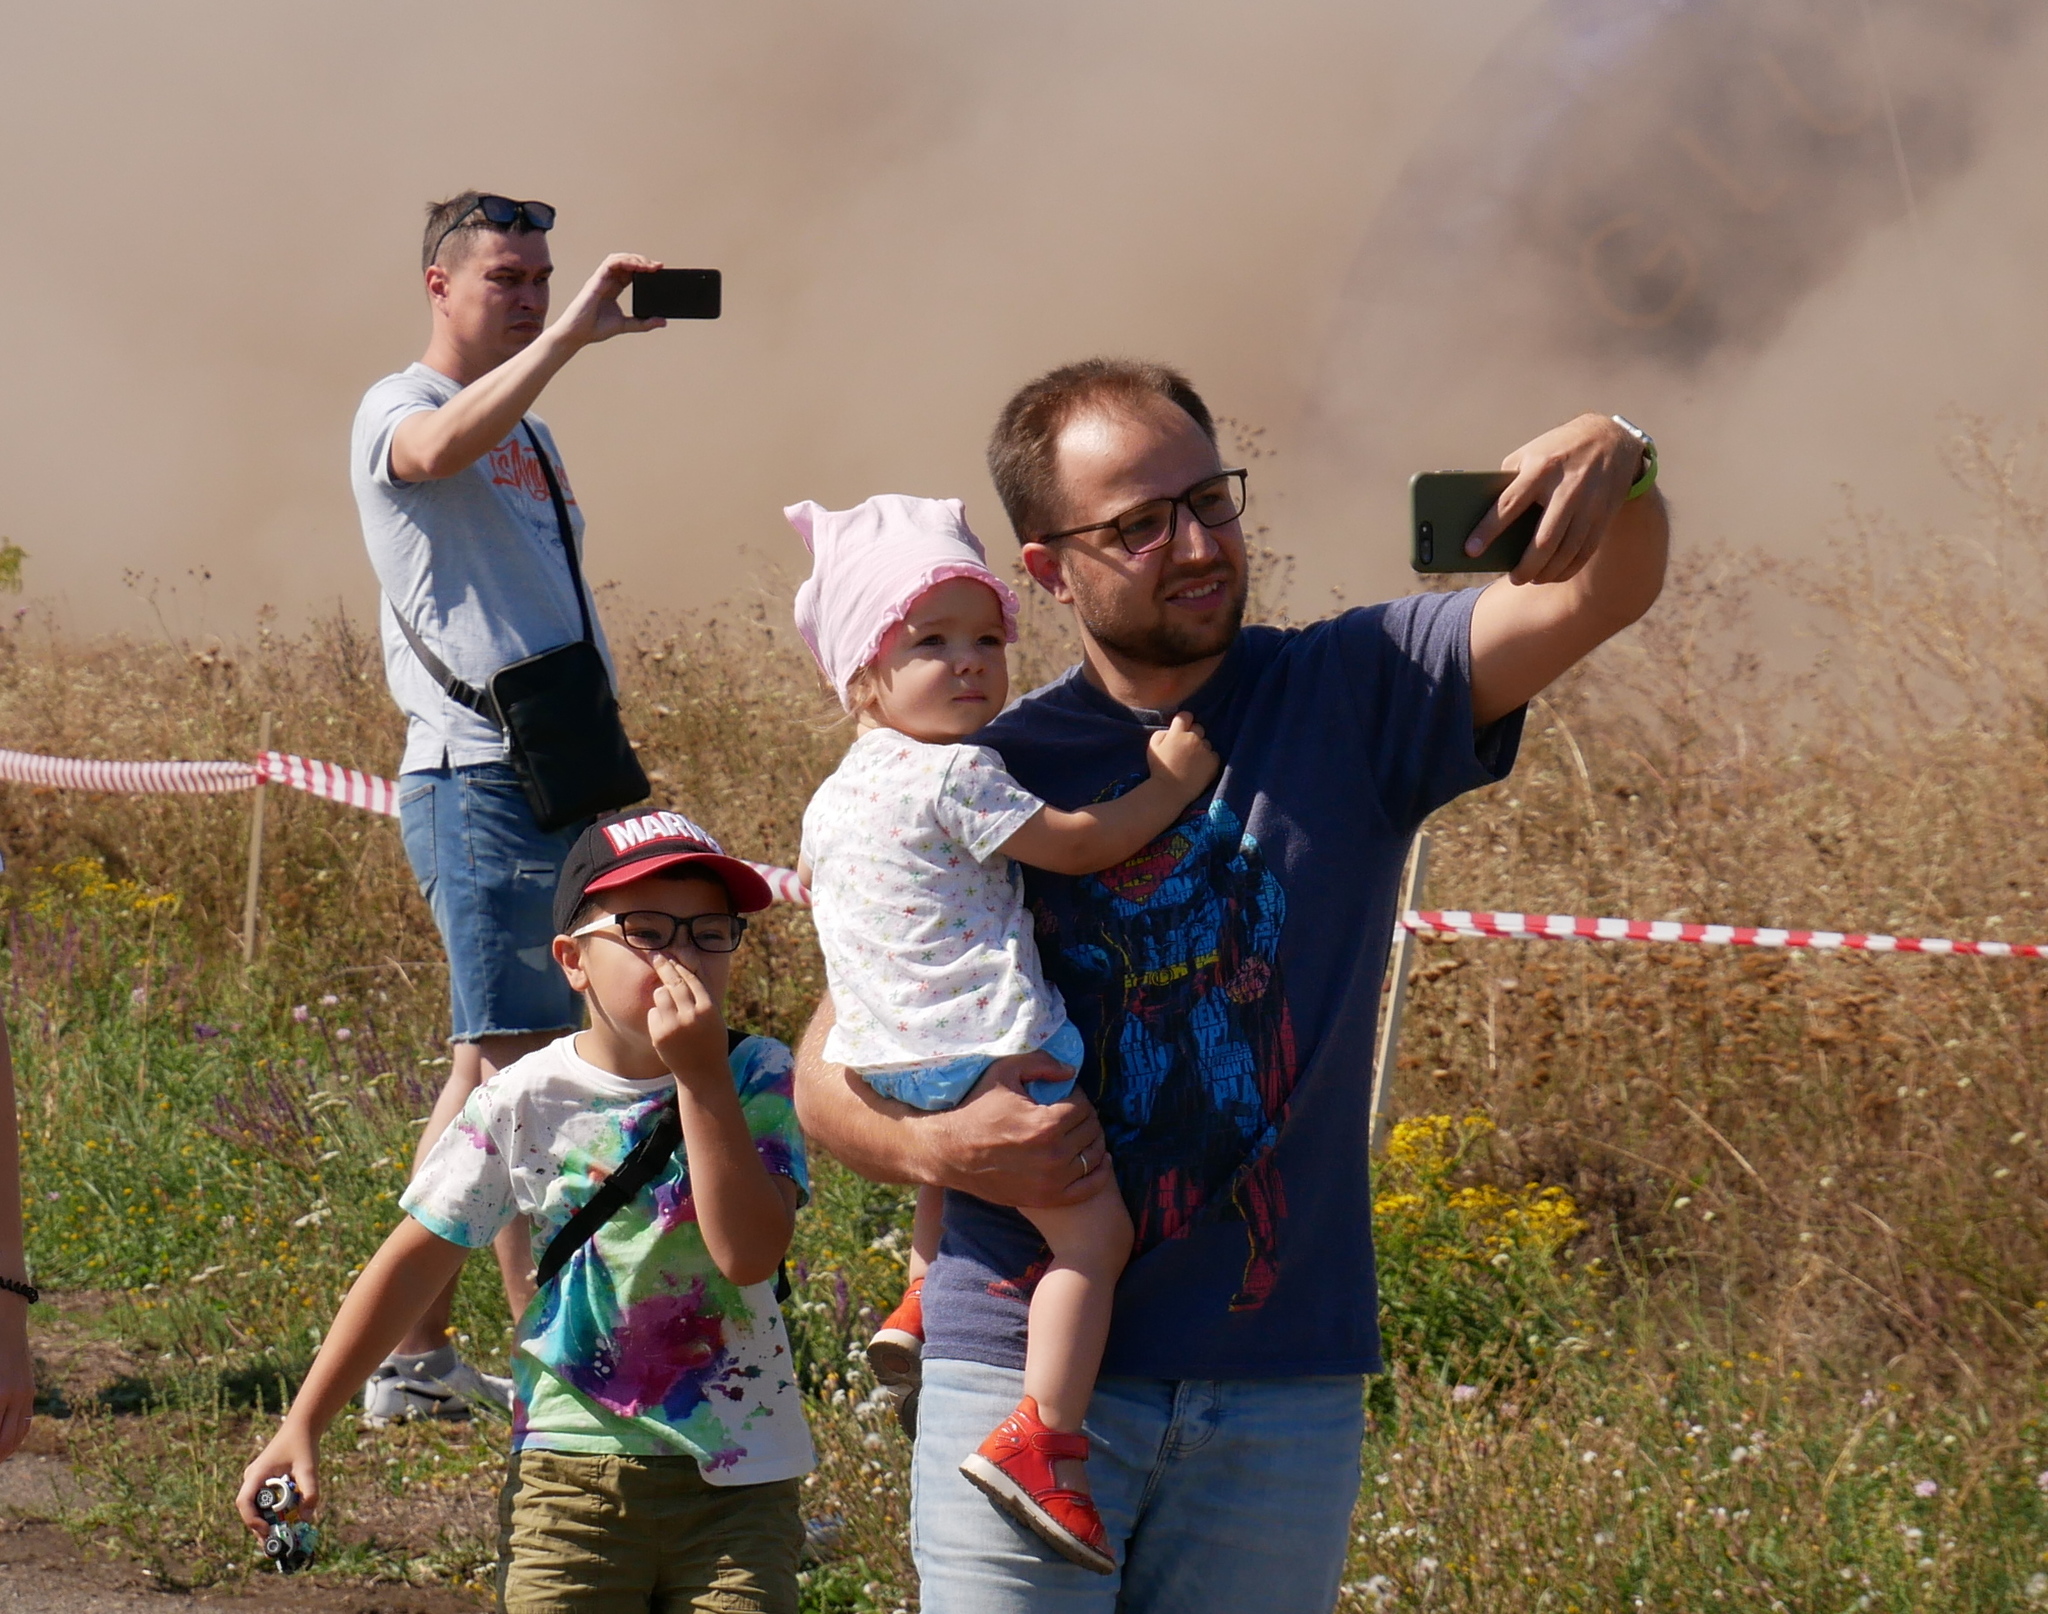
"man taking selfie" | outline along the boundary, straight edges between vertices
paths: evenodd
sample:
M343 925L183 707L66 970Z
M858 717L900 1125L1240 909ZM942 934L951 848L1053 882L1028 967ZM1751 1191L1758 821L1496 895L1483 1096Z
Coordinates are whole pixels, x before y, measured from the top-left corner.
M995 1060L956 1110L925 1112L895 1102L821 1057L833 1003L822 1004L798 1063L798 1111L810 1139L870 1178L945 1188L944 1238L925 1282L911 1528L924 1614L1191 1614L1211 1610L1325 1614L1336 1602L1359 1484L1362 1375L1381 1371L1368 1161L1373 1036L1404 856L1423 819L1462 793L1502 780L1513 765L1526 702L1651 607L1663 584L1668 532L1652 442L1620 418L1582 415L1510 454L1511 485L1467 543L1475 557L1532 504L1545 514L1516 571L1482 589L1412 596L1293 629L1244 625L1248 576L1242 518L1249 474L1220 459L1213 416L1187 379L1160 365L1093 359L1048 373L1015 394L992 434L989 462L1032 580L1073 613L1082 662L979 731L1029 795L1064 811L1117 797L1145 777L1149 736L1187 712L1225 763L1211 793L1128 862L1086 877L1023 869L1042 961L1087 1049L1075 1093L1038 1105L1023 1082L1063 1072L1042 1052ZM1123 1195L1137 1234L1078 1452L1039 1443L1033 1500L1088 1485L1110 1540L1110 1574L1068 1562L994 1506L962 1473L962 1459L1019 1400L1031 1287L1046 1265L1041 1235L1015 1208L1074 1205L1108 1172Z
M635 276L661 266L635 254L607 256L552 327L545 324L550 302L552 205L469 190L429 208L421 258L432 332L422 359L368 389L354 421L350 472L366 545L383 594L380 615L388 687L408 720L399 796L403 844L444 943L450 972L452 1068L417 1147L420 1159L484 1078L581 1022L579 1003L551 959L551 905L560 866L582 825L540 826L489 700L474 700L500 669L583 639L611 666L580 569L582 521L548 426L527 413L549 381L586 346L666 323L624 315L617 300ZM364 1413L372 1423L413 1416L464 1417L479 1397L509 1406L510 1385L458 1361L448 1337L452 1282L364 1388ZM515 1319L533 1291L523 1223L494 1246Z

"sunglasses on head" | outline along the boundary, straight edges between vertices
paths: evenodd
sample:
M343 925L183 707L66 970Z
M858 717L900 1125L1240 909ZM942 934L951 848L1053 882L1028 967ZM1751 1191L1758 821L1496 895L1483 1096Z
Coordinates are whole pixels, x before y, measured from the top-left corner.
M481 213L487 223L496 228L509 229L522 225L533 230L545 232L551 229L556 219L556 210L551 204L532 200L516 200L497 195L482 195L443 229L429 257L429 263L437 261L439 251L445 240L477 213Z

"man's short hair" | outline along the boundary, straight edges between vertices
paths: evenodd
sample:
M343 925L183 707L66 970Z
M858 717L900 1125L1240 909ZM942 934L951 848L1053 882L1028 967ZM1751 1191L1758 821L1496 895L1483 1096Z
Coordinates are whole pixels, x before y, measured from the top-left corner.
M470 188L446 200L427 204L427 219L422 241L422 271L438 262L445 268L452 268L468 256L481 234L511 235L529 233L531 228L522 212L510 225L493 225L476 206L485 193Z
M1163 400L1188 414L1213 445L1216 429L1207 406L1185 376L1168 366L1138 360L1098 357L1059 367L1028 383L1011 398L999 417L988 444L987 463L1001 502L1020 542L1028 541L1032 532L1049 529L1058 519L1057 449L1060 435L1075 417L1090 409L1107 406L1133 412Z

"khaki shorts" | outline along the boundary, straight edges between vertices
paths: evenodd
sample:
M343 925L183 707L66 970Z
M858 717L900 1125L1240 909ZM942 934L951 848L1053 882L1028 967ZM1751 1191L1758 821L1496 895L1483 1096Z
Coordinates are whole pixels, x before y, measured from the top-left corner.
M684 1456L632 1457L529 1450L513 1454L499 1506L498 1598L508 1614L798 1614L797 1574L803 1538L796 1479L755 1485L717 1486L704 1480L694 1459Z

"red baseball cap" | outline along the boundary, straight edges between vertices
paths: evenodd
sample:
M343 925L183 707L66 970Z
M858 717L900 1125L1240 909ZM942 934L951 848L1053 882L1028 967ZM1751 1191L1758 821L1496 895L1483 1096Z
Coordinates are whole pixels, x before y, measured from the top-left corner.
M582 833L565 860L555 896L553 916L557 933L567 933L577 910L591 893L614 888L679 865L700 865L724 885L738 912L745 914L767 909L774 901L770 886L750 864L727 855L707 830L669 809L634 808L601 816Z

